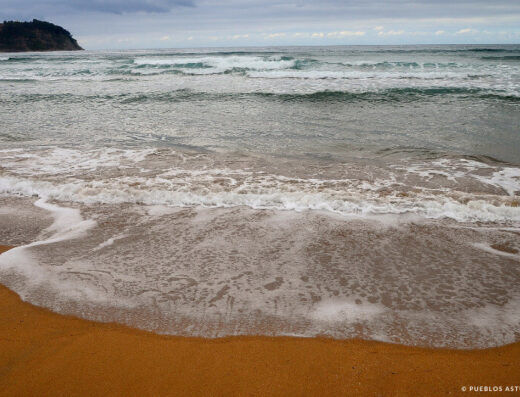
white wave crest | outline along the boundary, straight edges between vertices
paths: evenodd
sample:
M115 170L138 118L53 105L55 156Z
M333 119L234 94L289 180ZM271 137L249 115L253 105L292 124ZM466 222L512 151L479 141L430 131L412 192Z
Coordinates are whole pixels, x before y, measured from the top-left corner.
M320 210L347 216L367 216L387 214L415 214L428 218L449 218L459 221L504 222L520 222L520 207L509 206L507 200L496 197L492 200L486 200L477 196L472 199L459 201L451 197L422 194L406 197L395 196L381 197L376 191L376 186L367 188L353 182L349 187L345 183L340 189L324 188L327 182L317 183L310 181L302 183L295 189L294 182L262 178L228 189L210 188L220 176L208 174L177 178L169 181L160 177L154 178L132 177L93 181L74 181L61 183L15 177L0 177L0 193L29 196L45 197L66 202L73 202L89 204L104 203L110 204L133 203L148 205L165 205L177 207L193 207L224 208L244 206L256 209L269 209L299 211L312 210Z
M161 58L136 58L133 62L137 65L141 65L160 66L169 65L176 68L185 70L189 68L189 72L198 74L217 73L222 73L234 69L263 70L276 70L294 67L296 61L292 60L285 60L278 57L242 56L222 56L220 57L183 57ZM201 67L189 67L198 64L204 65Z
M146 205L163 205L175 207L235 207L242 206L258 209L270 209L295 211L320 210L347 216L367 216L387 214L414 214L428 218L449 218L459 221L469 221L510 223L520 221L520 207L515 195L520 189L520 169L512 167L493 167L478 161L446 159L421 163L408 163L370 171L368 179L360 174L349 174L348 169L330 176L306 177L281 175L252 167L234 169L216 165L214 157L197 154L187 156L182 153L152 149L117 149L109 148L86 150L55 148L51 150L1 150L0 157L3 169L0 175L0 193L10 195L37 196L67 202L90 204L102 203L111 204L130 203ZM469 192L464 186L474 186Z

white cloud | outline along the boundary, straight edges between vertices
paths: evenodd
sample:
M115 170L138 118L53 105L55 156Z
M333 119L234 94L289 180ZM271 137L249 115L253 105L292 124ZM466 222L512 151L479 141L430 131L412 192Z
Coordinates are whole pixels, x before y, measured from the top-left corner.
M318 33L313 33L311 37L316 38L323 38L325 36L324 33L320 32Z
M232 36L231 35L231 39L236 40L241 39L245 39L249 38L249 34L236 34Z
M339 32L331 32L327 33L327 36L330 37L338 38L352 36L364 36L366 32L362 31L341 31Z
M383 26L375 26L373 29L377 31L381 31L383 30Z
M457 34L461 34L476 33L477 31L477 30L469 28L463 28L465 29L460 29L460 30L455 33Z
M271 39L272 38L279 38L284 37L287 35L284 33L273 33L271 34L267 34L266 37Z
M186 39L191 41L192 39L193 41L193 36L191 36Z
M387 31L379 31L378 34L380 36L396 36L404 34L404 30L397 30L399 31L394 30L391 30Z
M435 32L435 35L438 36L442 35L446 32L443 30L439 30Z
M170 40L170 36L167 35L160 38L161 41L166 41Z

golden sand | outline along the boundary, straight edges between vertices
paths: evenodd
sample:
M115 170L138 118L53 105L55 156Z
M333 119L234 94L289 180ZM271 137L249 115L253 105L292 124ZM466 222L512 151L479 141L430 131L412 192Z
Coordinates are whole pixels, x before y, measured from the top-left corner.
M208 339L160 336L114 324L102 324L57 314L21 301L17 295L4 287L0 287L0 396L263 396L267 395L286 396L431 396L476 394L460 392L462 386L496 386L520 385L520 343L488 350L468 351L417 348L374 342L355 340L344 341L310 338L272 337L234 337L219 339ZM505 393L512 396L520 393Z

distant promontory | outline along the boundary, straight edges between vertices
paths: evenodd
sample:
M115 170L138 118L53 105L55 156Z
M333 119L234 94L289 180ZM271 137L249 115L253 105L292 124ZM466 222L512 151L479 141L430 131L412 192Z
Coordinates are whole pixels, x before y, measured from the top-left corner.
M33 19L32 22L5 21L0 24L0 52L48 51L62 51L83 50L68 31L61 27L48 22Z

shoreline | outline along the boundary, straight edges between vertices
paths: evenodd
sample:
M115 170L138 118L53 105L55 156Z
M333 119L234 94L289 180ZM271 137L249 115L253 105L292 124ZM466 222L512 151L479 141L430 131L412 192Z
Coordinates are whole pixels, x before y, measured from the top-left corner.
M520 343L482 350L457 350L421 348L371 341L316 338L241 336L210 339L159 335L111 323L99 323L58 314L22 301L15 293L0 285L0 383L0 396L37 395L41 396L92 395L114 396L219 395L405 395L423 396L468 394L461 391L462 386L519 386ZM0 253L11 247L0 246Z

